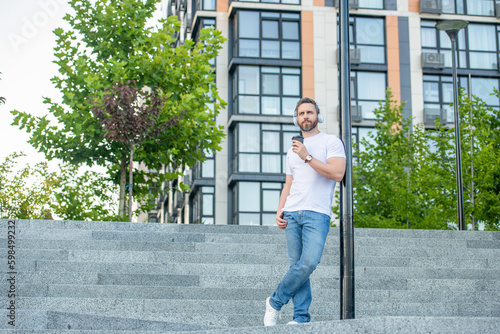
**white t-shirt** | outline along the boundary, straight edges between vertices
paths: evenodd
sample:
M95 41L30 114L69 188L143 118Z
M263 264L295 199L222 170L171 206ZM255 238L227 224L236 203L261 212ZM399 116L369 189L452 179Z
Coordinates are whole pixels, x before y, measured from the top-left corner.
M334 180L329 179L322 176L318 173L307 163L306 163L290 148L287 153L286 168L286 175L293 175L293 181L291 186L290 193L286 200L283 210L291 212L302 210L308 210L313 211L331 216L331 209L334 189L336 184ZM337 136L324 134L326 133L320 133L308 138L304 138L304 144L312 157L326 163L328 158L335 157L345 157L345 153L343 144Z

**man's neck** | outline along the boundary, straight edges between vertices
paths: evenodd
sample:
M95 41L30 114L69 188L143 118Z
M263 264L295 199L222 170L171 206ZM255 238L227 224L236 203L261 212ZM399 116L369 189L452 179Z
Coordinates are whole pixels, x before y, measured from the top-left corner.
M320 132L317 126L315 128L310 130L311 131L302 131L302 136L305 138L311 137L318 134L319 132L320 134Z

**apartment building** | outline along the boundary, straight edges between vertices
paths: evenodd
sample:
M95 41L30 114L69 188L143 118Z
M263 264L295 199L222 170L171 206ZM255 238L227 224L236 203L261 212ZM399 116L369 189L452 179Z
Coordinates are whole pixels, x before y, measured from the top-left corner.
M338 135L339 128L338 113L339 90L338 65L338 0L260 0L247 1L213 0L170 0L164 4L165 15L177 15L182 21L182 29L178 37L180 44L186 38L196 38L202 28L212 26L221 31L228 40L213 64L220 96L229 104L217 117L217 123L225 126L226 136L221 151L209 155L206 161L186 171L184 179L192 188L188 193L176 191L176 180L165 186L157 201L157 209L149 213L148 220L163 222L256 225L274 225L279 196L285 180L285 158L292 136L299 133L299 128L293 125L292 116L295 103L303 96L315 98L324 114L325 122L319 125L321 131ZM436 115L453 127L451 49L449 37L435 28L437 22L450 19L469 20L469 26L460 32L458 40L458 84L496 108L500 106L499 99L489 94L500 87L499 57L500 45L500 1L488 0L349 0L350 22L351 103L353 142L357 142L374 128L374 109L385 96L386 87L390 87L396 100L405 103L404 115L432 129Z

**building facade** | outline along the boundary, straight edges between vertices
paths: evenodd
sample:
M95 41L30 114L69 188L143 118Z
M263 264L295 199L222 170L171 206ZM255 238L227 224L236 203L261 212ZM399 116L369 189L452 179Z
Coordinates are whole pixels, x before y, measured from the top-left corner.
M316 100L325 116L325 122L320 125L320 131L339 135L338 15L337 0L265 0L241 1L219 0L171 0L164 3L165 15L178 15L183 24L178 39L180 44L186 38L196 39L202 27L216 27L228 40L213 63L219 95L229 104L217 117L217 123L224 126L226 135L221 151L214 154L207 152L207 160L185 172L184 179L169 183L157 198L157 209L149 214L149 221L165 222L256 225L274 225L280 192L285 180L285 157L293 136L301 131L292 122L293 109L299 98L306 96ZM453 127L451 45L448 36L434 27L438 21L450 19L463 19L469 21L469 26L460 32L458 40L458 69L459 85L493 106L500 107L499 99L489 94L500 87L499 57L500 45L500 1L489 0L350 0L350 24L351 102L353 142L357 142L375 127L373 111L384 97L389 86L396 100L404 103L404 115L432 130L436 116ZM189 193L176 191L178 181L187 182L192 187Z

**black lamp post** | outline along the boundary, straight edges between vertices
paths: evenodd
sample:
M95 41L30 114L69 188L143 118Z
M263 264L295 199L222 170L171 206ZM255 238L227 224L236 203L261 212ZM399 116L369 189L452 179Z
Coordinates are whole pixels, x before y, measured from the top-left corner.
M460 124L458 108L458 95L456 55L457 49L456 45L458 32L467 26L469 22L462 20L445 20L447 21L442 21L436 24L436 29L444 31L447 33L451 41L452 47L452 73L453 79L454 115L455 137L456 163L456 172L458 212L458 224L459 230L465 230L464 213L463 186L460 135Z

